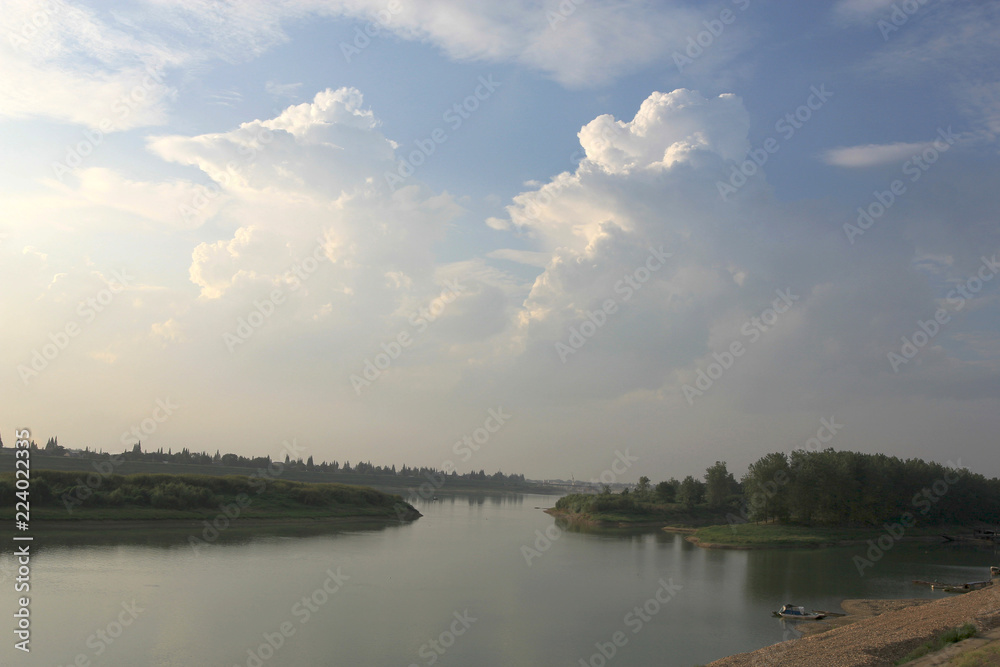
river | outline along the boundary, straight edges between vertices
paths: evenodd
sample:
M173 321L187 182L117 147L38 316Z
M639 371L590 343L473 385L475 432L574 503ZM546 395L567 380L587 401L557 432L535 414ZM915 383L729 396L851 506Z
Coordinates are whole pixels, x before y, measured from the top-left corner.
M938 597L945 595L910 583L914 578L962 582L988 578L988 565L998 563L994 551L900 542L861 577L851 557L864 554L864 547L752 551L704 550L663 531L615 534L563 531L540 508L552 506L555 497L524 495L513 497L446 497L417 506L425 516L411 524L332 531L276 529L263 536L240 530L239 519L210 546L191 547L186 531L124 531L80 540L61 535L35 537L31 567L31 654L16 651L9 631L0 652L2 665L223 666L557 666L691 666L795 636L794 626L769 614L785 602L836 611L842 599L872 597ZM7 607L13 612L14 561L11 547L0 556L0 576Z

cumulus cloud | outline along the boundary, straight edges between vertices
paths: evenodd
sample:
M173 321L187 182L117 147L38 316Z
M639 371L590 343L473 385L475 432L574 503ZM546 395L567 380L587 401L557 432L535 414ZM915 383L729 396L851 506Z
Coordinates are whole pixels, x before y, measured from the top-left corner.
M873 396L887 388L901 388L886 356L936 305L920 260L927 253L910 251L895 238L866 238L863 248L846 243L842 230L824 223L822 216L772 198L762 171L729 203L722 203L715 187L747 151L748 116L739 99L728 94L709 99L689 90L650 94L631 121L599 116L578 134L587 157L574 169L515 197L508 211L511 224L536 244L531 262L544 268L531 285L508 336L510 360L492 375L484 369L470 375L469 385L531 385L537 399L568 403L639 396L676 409L689 409L683 386L693 386L699 372L738 341L747 350L708 401L754 410L841 404L846 392ZM946 347L905 370L919 376L922 391L944 395L953 390L935 372L954 378L984 370L951 360ZM900 153L897 147L863 147L836 157L853 166L879 164ZM912 223L904 233L931 246L934 240L923 221ZM969 256L963 253L962 261L946 269L950 277L969 269ZM773 321L774 312L760 319L776 303L786 311ZM862 290L865 284L879 285L878 291Z

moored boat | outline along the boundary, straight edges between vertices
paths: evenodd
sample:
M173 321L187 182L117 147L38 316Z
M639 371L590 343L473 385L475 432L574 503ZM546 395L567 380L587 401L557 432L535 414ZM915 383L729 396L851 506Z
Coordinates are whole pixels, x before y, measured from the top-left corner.
M780 610L774 613L780 617L789 619L808 620L819 620L826 616L826 612L806 611L804 607L787 604L782 606Z

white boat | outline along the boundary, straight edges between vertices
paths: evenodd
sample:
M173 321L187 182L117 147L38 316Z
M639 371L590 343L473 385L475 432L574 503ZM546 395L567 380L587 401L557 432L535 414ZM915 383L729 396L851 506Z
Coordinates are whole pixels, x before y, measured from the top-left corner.
M813 612L806 611L804 607L787 604L774 614L783 618L803 620L818 620L824 618L827 614L824 612L811 611Z

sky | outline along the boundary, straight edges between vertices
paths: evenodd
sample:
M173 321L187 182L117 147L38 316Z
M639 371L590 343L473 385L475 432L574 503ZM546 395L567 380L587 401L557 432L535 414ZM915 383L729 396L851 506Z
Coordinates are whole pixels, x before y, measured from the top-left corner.
M132 3L11 0L0 18L0 370L0 435L28 427L36 441L119 452L141 439L142 447L281 456L286 441L318 460L420 465L574 479L698 476L719 459L738 475L765 453L830 447L936 460L999 476L1000 342L997 307L1000 242L1000 3L946 0L652 2L580 0L140 0Z

